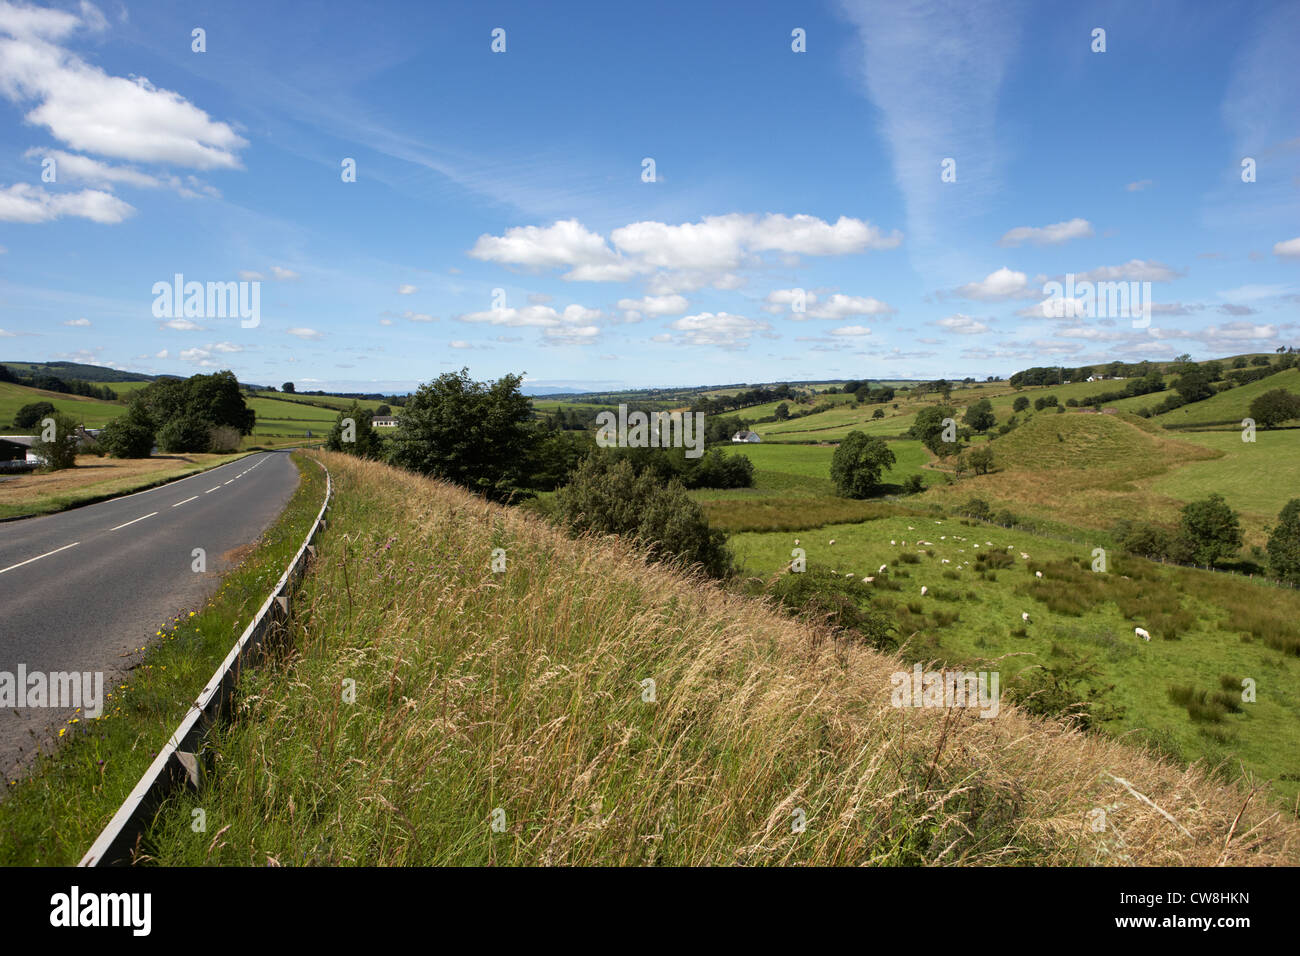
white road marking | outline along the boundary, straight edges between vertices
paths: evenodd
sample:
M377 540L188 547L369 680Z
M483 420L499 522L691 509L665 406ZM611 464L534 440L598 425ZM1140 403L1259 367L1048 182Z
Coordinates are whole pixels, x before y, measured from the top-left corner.
M226 485L233 483L234 479L229 480L224 483Z
M197 495L172 505L173 508L178 507L190 501L196 500L198 496Z
M208 490L205 494L211 493L214 491L219 490L221 486L217 486Z
M2 574L46 557L55 554L72 547L76 546L80 542L75 542L19 563L4 569L0 570L0 574Z
M117 526L108 530L112 531L119 530L119 529L130 525L149 517L156 515L157 511L151 513Z

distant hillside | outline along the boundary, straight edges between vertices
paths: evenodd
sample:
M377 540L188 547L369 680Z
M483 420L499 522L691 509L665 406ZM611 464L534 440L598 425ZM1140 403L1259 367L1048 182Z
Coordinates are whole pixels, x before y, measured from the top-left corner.
M150 382L159 378L172 377L130 372L88 364L65 361L39 362L21 362L5 361L0 364L22 374L45 374L65 379L78 379L83 381L100 383L133 381L138 382Z
M1248 416L1250 402L1267 392L1282 388L1300 395L1300 369L1292 368L1216 394L1210 398L1172 410L1152 419L1165 427L1176 428L1184 426L1226 423L1239 427L1242 419ZM1161 396L1147 396L1153 405Z

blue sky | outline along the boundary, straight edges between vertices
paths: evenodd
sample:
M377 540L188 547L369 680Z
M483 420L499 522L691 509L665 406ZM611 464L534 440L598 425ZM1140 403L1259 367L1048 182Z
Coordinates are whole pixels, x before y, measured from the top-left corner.
M673 385L833 378L984 377L1034 365L1221 355L1300 343L1300 5L1293 3L863 3L624 4L117 2L24 5L0 3L0 359L74 359L139 371L181 374L230 367L245 381L358 391L403 390L465 364L477 379L524 371L533 388ZM259 282L258 323L211 315L156 315L154 285L181 273L187 282ZM1101 311L1043 315L1044 284L1064 279L1149 282L1150 327ZM494 29L505 30L505 52L492 51ZM355 160L356 182L344 182L343 160Z

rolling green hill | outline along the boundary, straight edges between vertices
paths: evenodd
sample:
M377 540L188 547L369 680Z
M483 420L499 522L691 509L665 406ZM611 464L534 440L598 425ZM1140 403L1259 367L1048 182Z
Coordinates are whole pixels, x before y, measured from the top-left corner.
M1154 420L1166 426L1203 425L1214 423L1227 423L1235 429L1239 429L1241 420L1248 416L1250 402L1259 396L1281 387L1300 395L1300 369L1292 368L1244 385L1220 392L1209 398L1174 410L1155 417Z
M0 430L14 431L13 417L22 406L35 402L48 401L60 412L66 412L86 427L94 428L102 426L123 412L124 406L120 404L0 382Z

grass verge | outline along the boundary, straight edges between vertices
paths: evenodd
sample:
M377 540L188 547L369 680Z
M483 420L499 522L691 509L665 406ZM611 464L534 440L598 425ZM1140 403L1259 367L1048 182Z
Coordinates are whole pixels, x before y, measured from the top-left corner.
M18 781L7 780L0 804L0 865L74 865L83 855L180 722L192 702L247 625L299 547L320 508L325 486L323 473L295 453L301 479L285 510L261 537L247 559L225 576L216 592L202 608L182 610L156 631L148 651L128 682L110 689L101 718L90 720L71 719L56 752L41 757L28 776Z

